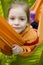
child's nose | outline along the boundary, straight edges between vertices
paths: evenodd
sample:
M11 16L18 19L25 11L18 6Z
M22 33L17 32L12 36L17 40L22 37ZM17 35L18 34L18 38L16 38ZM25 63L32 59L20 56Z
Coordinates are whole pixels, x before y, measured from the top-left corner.
M19 26L19 24L15 24L13 25Z
M14 25L18 26L19 24L19 20L16 20Z

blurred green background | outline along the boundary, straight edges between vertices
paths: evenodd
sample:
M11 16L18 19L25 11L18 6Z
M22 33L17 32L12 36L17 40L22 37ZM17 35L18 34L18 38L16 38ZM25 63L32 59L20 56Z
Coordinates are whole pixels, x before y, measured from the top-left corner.
M0 52L0 65L43 65L43 44L39 45L31 56L29 57L24 58L24 57L17 56L11 55L13 56L7 56ZM15 1L16 0L0 0L0 15L6 18L7 14L7 11L9 6L11 2ZM29 5L31 7L34 3L36 0L24 0L22 1L26 1ZM20 1L22 0L20 0L18 0Z
M16 1L16 0L0 0L0 15L4 16L5 18L7 15L7 11L9 6L11 2ZM36 0L17 0L19 1L24 1L28 3L30 7L32 6L35 1Z

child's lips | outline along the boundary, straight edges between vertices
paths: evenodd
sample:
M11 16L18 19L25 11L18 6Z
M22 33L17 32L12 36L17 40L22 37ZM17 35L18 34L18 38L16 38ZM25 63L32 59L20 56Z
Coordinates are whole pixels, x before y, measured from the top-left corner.
M21 29L21 27L12 27L16 29Z

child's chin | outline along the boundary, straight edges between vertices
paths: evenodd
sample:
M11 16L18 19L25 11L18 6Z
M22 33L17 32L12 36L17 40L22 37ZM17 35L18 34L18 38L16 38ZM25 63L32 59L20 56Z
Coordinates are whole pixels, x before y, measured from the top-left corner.
M18 33L21 33L23 31L19 30L14 30Z

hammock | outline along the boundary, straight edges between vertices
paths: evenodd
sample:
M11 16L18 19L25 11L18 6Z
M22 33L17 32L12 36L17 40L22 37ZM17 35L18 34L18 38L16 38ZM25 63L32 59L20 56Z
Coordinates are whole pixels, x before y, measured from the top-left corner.
M42 31L43 25L43 0L36 0L32 7L31 6L30 11L35 11L36 13L35 20L38 24L39 23L38 29L39 39L40 42L43 42L43 29ZM42 8L42 12L41 10ZM41 15L40 13L41 11ZM39 17L39 15L40 15L40 16Z
M43 0L36 0L32 7L31 6L30 11L35 11L36 13L35 20L38 24L39 20L39 17L40 9L43 3Z
M24 42L21 36L14 30L13 29L4 18L0 16L0 48L5 51L8 51L9 53L8 54L12 53L11 52L10 48L11 49L12 49L15 43L16 44L20 45L20 46L24 44ZM7 50L6 48L7 46ZM8 52L4 52L6 53ZM9 47L9 48L8 49L8 47Z

